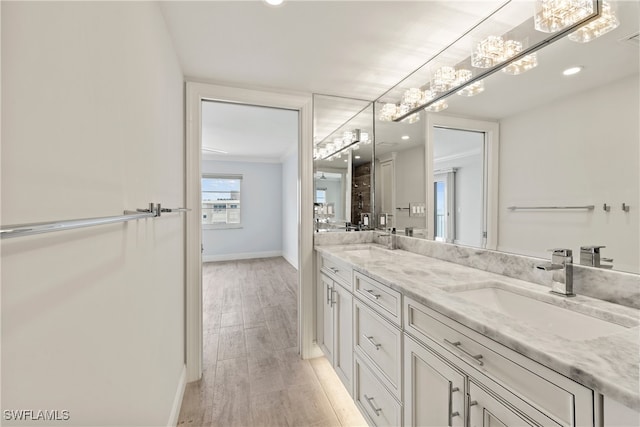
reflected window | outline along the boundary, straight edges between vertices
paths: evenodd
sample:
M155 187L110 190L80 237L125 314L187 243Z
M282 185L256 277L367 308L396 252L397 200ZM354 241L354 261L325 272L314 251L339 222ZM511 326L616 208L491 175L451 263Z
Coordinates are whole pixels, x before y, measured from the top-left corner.
M318 203L325 204L327 203L326 198L326 189L317 189L316 192L316 202Z

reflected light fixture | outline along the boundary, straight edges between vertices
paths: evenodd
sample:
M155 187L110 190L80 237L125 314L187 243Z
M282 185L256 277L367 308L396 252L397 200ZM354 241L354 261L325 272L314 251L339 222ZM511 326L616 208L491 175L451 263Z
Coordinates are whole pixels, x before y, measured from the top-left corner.
M400 139L404 140L408 140L411 138L407 135L404 135L400 137L402 138Z
M283 2L283 0L264 0L266 3L272 6L278 6L282 4Z
M603 2L601 14L599 18L581 27L577 30L568 35L569 40L581 43L587 43L613 30L619 26L619 21L612 6L609 2Z
M562 73L565 76L569 76L577 74L582 71L583 67L581 66L576 66L564 70Z
M460 90L456 92L458 95L463 96L469 97L474 96L483 92L485 88L484 85L484 80L480 80L466 86Z
M534 27L537 31L549 33L553 33L562 30L583 19L594 12L592 0L536 0L535 6L534 23Z
M446 103L446 99L442 99L430 105L429 107L425 108L426 111L433 112L439 112L444 110L448 108L448 104Z
M537 67L538 63L537 58L537 53L534 52L516 61L512 62L502 69L501 71L507 74L518 75Z

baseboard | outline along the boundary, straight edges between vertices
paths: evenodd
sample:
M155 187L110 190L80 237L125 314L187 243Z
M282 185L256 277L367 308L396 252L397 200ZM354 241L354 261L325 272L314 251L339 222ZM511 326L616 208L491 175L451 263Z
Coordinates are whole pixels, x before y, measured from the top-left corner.
M212 262L221 261L238 260L249 259L262 258L266 258L279 257L283 255L281 251L267 251L263 252L243 253L228 254L214 255L202 255L202 262Z
M306 359L311 359L320 357L325 356L325 355L320 346L314 341L312 344L310 353Z
M186 386L186 365L183 365L175 396L167 426L172 427L176 427L178 422L181 406Z
M293 267L297 270L298 270L298 261L297 256L294 258L286 254L282 254L283 258Z

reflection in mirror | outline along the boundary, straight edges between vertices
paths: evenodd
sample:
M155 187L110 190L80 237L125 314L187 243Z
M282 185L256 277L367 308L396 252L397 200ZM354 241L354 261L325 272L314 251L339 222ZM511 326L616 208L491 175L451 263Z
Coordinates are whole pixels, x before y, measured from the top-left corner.
M360 100L314 94L314 221L317 231L340 231L366 228L370 226L370 214L372 210L371 183L371 164L373 157L373 108L370 102Z
M383 229L396 228L398 234L403 234L415 237L426 237L427 222L426 218L425 159L425 125L424 120L416 120L411 123L387 121L380 120L378 112L376 119L375 152L376 157L375 164L376 171L375 190L377 225ZM382 104L378 103L375 111L380 112ZM419 117L424 117L424 113L419 113Z
M433 129L433 161L434 227L434 236L435 240L477 247L483 247L483 232L486 228L484 222L484 156L485 134L481 132L439 127Z
M446 97L446 114L433 112L412 125L397 122L393 125L426 127L427 148L425 154L427 222L424 226L430 238L543 258L549 258L547 249L557 247L573 249L574 263L588 264L591 256L580 248L601 245L600 256L614 261L600 263L600 267L636 273L640 273L640 149L639 54L638 43L640 3L635 1L611 1L621 25L586 43L578 43L565 37L537 51L537 66L520 75L498 72L484 79L484 91L472 97L453 95ZM444 216L447 208L445 192L437 199L438 190L433 181L437 170L447 168L436 164L439 155L435 136L440 128L469 129L442 123L452 117L492 122L499 126L499 144L484 147L488 165L494 159L494 167L485 166L483 197L487 243L477 245L477 234L473 241L463 237L462 217L468 204L467 197L460 194L448 195L454 202L448 208L454 219L438 228L436 207ZM387 102L396 103L414 84L417 88L427 80L416 74L417 80L404 82L376 103L376 119ZM396 181L394 192L378 196L396 200L395 224L399 221L406 200L398 201L402 190ZM393 154L379 155L385 144L376 144L378 168L384 160L394 159ZM571 67L579 67L581 72L568 76L561 72ZM398 157L401 151L395 146L395 175L398 182ZM376 180L376 194L381 193L383 185ZM384 142L376 133L376 142ZM460 178L456 170L454 183ZM402 141L388 140L399 145Z

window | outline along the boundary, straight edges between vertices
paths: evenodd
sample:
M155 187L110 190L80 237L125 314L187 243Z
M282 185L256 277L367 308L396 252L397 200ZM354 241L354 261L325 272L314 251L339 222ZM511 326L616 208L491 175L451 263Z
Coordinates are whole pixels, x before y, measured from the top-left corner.
M202 198L202 224L208 228L228 228L239 227L241 224L241 191L242 175L222 175L206 174L202 176L201 184Z
M316 203L320 203L324 204L327 203L326 198L326 188L320 188L316 189Z

